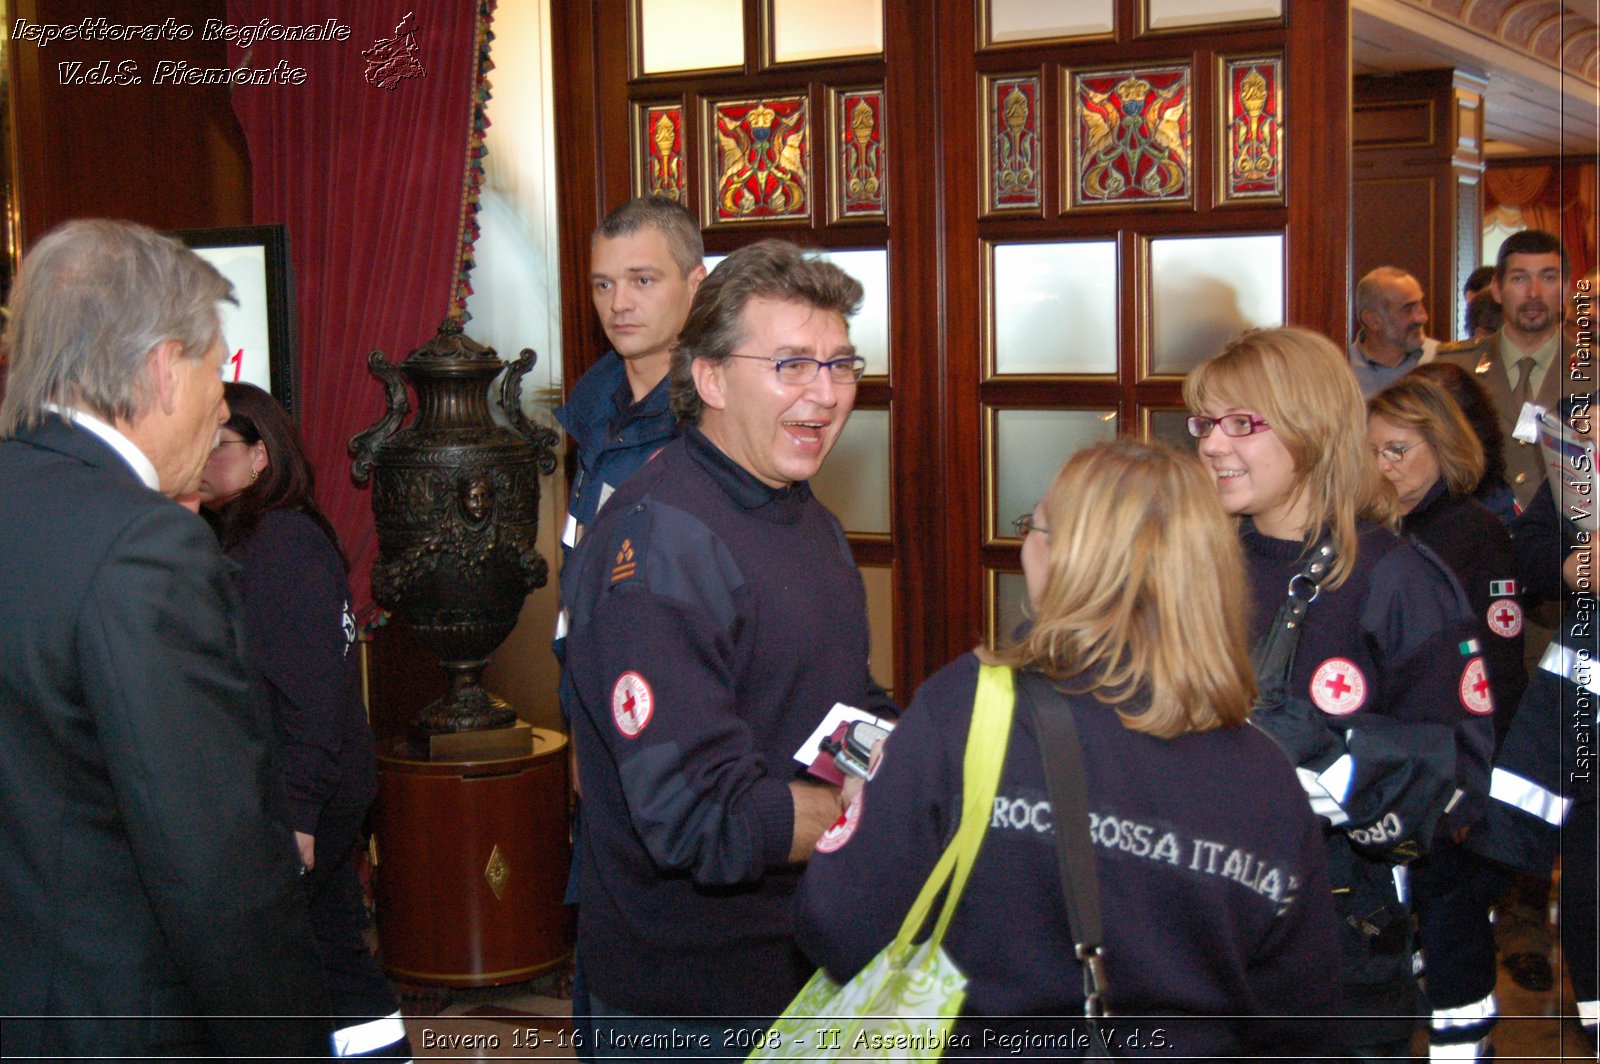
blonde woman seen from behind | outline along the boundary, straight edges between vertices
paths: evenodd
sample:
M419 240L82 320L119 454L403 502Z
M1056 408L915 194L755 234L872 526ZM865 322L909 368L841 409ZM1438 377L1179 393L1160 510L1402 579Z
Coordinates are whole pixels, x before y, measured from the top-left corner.
M1248 607L1237 540L1201 466L1165 447L1122 441L1081 451L1066 463L1032 513L1018 520L1031 621L1008 647L965 654L927 680L883 748L877 768L839 828L820 843L801 884L797 938L809 955L839 981L850 978L890 941L960 817L963 758L981 662L1008 665L1034 693L1040 713L1071 713L1081 740L1103 922L1110 1011L1119 1017L1164 1017L1141 1024L1129 1018L1112 1024L1123 1052L1204 1058L1273 1051L1309 1056L1325 1051L1327 1029L1311 1018L1337 1009L1336 935L1321 835L1289 765L1267 737L1243 725L1256 695L1246 637ZM1084 982L1069 933L1040 749L1032 719L1018 707L991 820L943 946L970 981L962 1017L953 1030L950 1055L1007 1054L1057 1056L1085 1045L1070 1016L1082 1015Z

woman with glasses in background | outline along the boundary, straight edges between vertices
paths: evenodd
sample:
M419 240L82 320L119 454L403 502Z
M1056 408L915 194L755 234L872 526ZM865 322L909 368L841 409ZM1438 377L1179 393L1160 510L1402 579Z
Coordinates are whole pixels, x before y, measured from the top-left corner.
M1473 496L1487 464L1482 444L1449 391L1426 376L1412 372L1369 400L1368 442L1382 473L1396 489L1403 531L1431 549L1449 566L1471 603L1479 644L1483 646L1498 745L1521 701L1528 680L1523 660L1523 620L1511 538L1504 524ZM1509 884L1509 878L1458 845L1474 825L1465 825L1436 843L1431 853L1412 864L1412 885L1428 995L1436 1014L1459 1015L1464 1008L1488 1016L1497 975L1496 946L1488 909Z
M313 475L290 417L270 395L251 384L225 383L224 391L230 414L201 476L201 510L218 534L223 550L236 564L250 653L265 682L282 745L289 818L299 850L312 930L321 954L335 1023L336 1056L411 1057L396 996L364 940L367 918L355 862L357 841L377 787L376 751L361 695L358 648L344 556L333 528L313 501Z
M1264 695L1252 720L1276 739L1294 763L1312 809L1322 817L1340 925L1346 1045L1359 1060L1405 1060L1421 1002L1414 977L1404 864L1429 849L1436 837L1472 821L1485 800L1492 743L1491 701L1468 604L1442 564L1419 553L1390 529L1396 515L1395 495L1367 449L1365 404L1343 354L1327 338L1297 327L1249 332L1187 376L1188 425L1226 511L1236 516L1254 597L1252 636ZM1279 616L1293 592L1305 612L1297 618ZM1298 639L1287 669L1276 654L1292 639ZM1450 1028L1446 1037L1478 1039L1476 1028Z

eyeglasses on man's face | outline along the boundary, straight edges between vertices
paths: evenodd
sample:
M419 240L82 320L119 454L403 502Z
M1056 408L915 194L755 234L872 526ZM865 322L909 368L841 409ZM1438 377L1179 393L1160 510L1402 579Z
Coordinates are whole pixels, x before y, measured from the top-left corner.
M814 381L822 369L826 368L833 383L840 385L853 385L861 379L865 372L865 359L859 356L849 356L826 361L800 356L777 358L769 356L732 354L728 357L763 361L771 363L780 382L789 385L806 385Z
M1220 426L1224 435L1235 438L1249 436L1270 426L1265 420L1253 414L1228 414L1218 419L1197 415L1187 416L1186 427L1189 435L1198 439L1202 439L1209 435L1213 428Z
M1423 441L1419 441L1409 444L1391 444L1373 451L1374 456L1393 464L1398 464L1402 462L1408 453L1420 446Z
M1018 538L1025 538L1031 532L1037 532L1048 537L1049 530L1037 522L1032 514L1028 513L1017 517L1012 523Z

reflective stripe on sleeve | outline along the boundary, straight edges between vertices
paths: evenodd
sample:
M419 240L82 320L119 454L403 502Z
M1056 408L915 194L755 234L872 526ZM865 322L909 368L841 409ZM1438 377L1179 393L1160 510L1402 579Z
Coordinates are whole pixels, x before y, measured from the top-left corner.
M332 1036L335 1057L355 1057L393 1045L407 1037L400 1010L388 1016L336 1030Z
M1340 805L1344 806L1348 799L1355 766L1352 756L1347 753L1342 755L1326 769L1317 775L1317 780Z
M1486 1038L1460 1043L1429 1044L1429 1059L1433 1061L1470 1061L1495 1059Z
M1451 1029L1478 1025L1495 1018L1498 1014L1497 1001L1492 991L1485 998L1467 1005L1450 1008L1437 1008L1432 1011L1431 1026L1436 1033Z
M1491 798L1535 816L1557 827L1563 823L1571 806L1572 801L1504 768L1496 767L1491 774L1490 793Z
M1571 648L1565 646L1552 640L1538 664L1540 669L1564 679L1595 694L1600 694L1600 672L1592 655L1581 655Z

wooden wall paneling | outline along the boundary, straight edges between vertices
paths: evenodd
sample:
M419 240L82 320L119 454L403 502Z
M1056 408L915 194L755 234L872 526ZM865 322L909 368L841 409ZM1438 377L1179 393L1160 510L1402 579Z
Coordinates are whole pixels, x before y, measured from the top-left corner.
M562 328L562 380L568 388L606 350L605 338L588 297L589 235L605 213L608 192L603 174L610 161L602 124L601 82L595 68L607 56L621 52L625 62L625 48L602 48L602 24L608 25L611 39L626 22L626 0L615 0L611 3L560 3L551 5L556 145L558 222ZM622 109L625 136L625 100Z
M939 251L944 240L941 199L949 172L934 163L946 155L951 128L960 128L971 107L952 92L942 63L927 63L945 6L886 3L884 61L888 197L889 290L891 294L890 343L894 393L892 416L894 559L896 648L894 686L903 705L918 684L950 657L945 617L957 590L947 562L948 512L959 507L959 500L946 492L925 490L926 485L951 484L944 448L936 443L949 437L939 398L947 359Z
M1350 192L1350 12L1346 4L1287 4L1287 34L1285 72L1288 82L1285 103L1288 192L1286 237L1288 322L1322 331L1341 347L1348 343L1351 280L1349 258Z
M251 224L251 189L247 149L225 85L155 84L160 61L181 61L200 68L228 66L224 42L203 40L201 30L208 18L226 19L225 0L104 0L89 10L70 0L12 0L13 28L20 19L36 24L80 23L88 13L114 24L159 24L168 19L193 31L187 40L135 41L54 41L45 46L8 37L16 136L19 239L24 250L54 225L70 218L93 216L124 218L162 229L202 228Z
M1398 75L1354 78L1351 136L1353 222L1351 292L1355 281L1375 266L1394 265L1413 273L1423 290L1430 319L1428 334L1444 340L1454 339L1460 328L1460 288L1481 244L1481 203L1478 188L1482 173L1481 104L1486 81L1474 75L1445 69Z

